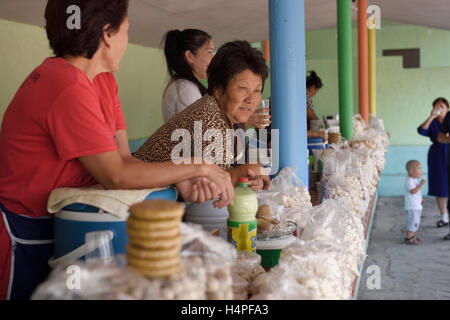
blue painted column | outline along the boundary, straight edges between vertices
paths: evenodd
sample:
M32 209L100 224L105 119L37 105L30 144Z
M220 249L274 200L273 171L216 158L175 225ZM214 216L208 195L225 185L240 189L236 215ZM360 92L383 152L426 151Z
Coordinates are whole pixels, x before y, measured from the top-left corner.
M279 169L290 166L296 166L297 174L304 184L308 186L309 176L307 157L306 86L305 53L305 31L304 0L269 0L269 11L270 45L271 59L270 57L272 113L272 129L279 129Z

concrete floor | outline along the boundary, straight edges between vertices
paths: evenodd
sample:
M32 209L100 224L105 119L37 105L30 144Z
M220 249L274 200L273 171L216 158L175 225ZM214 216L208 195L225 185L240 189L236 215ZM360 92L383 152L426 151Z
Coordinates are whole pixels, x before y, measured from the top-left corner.
M367 255L361 277L357 300L374 300L378 299L393 300L408 300L412 299L425 300L431 299L435 300L450 299L450 240L446 241L442 238L449 233L448 227L436 228L436 223L440 217L435 198L426 198L420 227L417 234L424 241L418 247L404 244L406 221L403 205L403 197L379 197L372 227ZM368 289L377 283L375 279L377 270L379 271L380 289ZM378 266L379 270L376 267L368 268L372 265Z

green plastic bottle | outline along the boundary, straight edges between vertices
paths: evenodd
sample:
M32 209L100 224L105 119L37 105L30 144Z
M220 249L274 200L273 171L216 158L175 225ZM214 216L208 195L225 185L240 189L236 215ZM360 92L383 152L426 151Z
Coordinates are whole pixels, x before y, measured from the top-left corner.
M228 206L229 218L227 221L227 227L228 241L235 246L238 251L243 250L254 252L256 252L257 220L255 217L258 209L258 201L255 192L248 187L248 178L240 178L237 186L234 190L234 200L233 205Z

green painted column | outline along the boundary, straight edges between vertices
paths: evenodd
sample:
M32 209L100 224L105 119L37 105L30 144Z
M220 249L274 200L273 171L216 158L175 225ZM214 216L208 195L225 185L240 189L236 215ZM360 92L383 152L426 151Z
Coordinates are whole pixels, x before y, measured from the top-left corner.
M352 67L352 39L351 16L351 0L337 0L338 40L338 68L339 90L339 114L341 135L348 140L353 136L353 90Z

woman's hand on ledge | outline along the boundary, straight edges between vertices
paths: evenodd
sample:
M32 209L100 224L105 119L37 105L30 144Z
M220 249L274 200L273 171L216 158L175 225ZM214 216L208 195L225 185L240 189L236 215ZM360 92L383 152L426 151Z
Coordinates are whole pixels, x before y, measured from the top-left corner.
M248 168L247 173L249 180L249 187L254 191L263 190L267 190L270 186L270 178L268 175L260 174L263 172L258 172L258 174L255 173L253 169L249 169ZM258 171L261 171L262 167L261 169Z
M183 198L186 202L197 202L202 203L206 201L213 200L219 198L220 192L216 185L208 179L203 177L199 178L188 180L183 181L176 184L176 187L181 194Z

